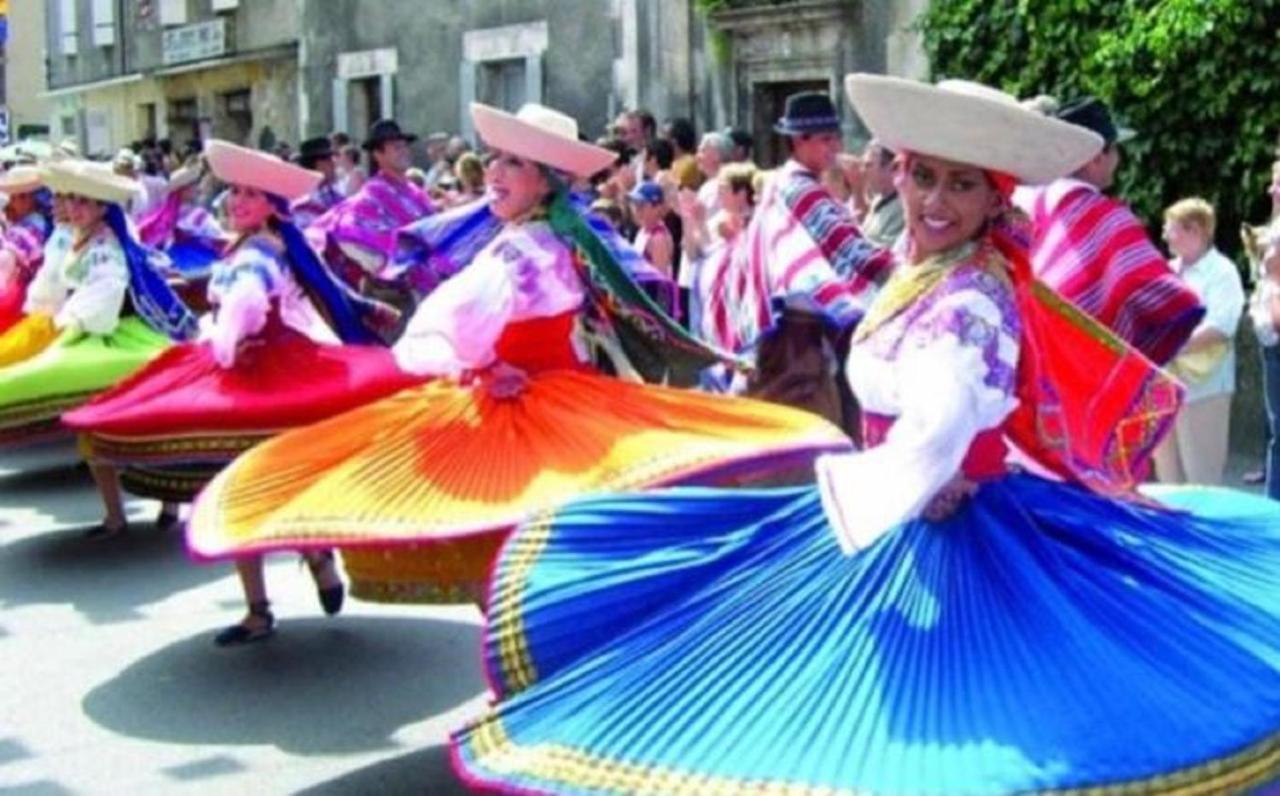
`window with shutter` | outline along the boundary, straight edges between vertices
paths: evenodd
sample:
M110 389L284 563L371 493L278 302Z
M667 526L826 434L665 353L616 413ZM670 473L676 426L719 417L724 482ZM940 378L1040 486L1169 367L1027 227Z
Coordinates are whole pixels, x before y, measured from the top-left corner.
M110 46L116 44L116 27L115 10L116 0L93 0L92 10L93 14L93 42L95 46Z
M77 6L76 0L59 0L59 22L61 34L61 51L64 55L73 56L78 54L78 29Z

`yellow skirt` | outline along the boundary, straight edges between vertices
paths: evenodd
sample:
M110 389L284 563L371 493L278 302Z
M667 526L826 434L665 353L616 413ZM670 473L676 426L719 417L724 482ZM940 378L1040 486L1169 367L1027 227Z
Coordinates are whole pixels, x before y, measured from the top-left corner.
M51 316L41 313L31 313L0 335L0 367L18 363L30 359L50 347L58 337L60 333L54 324Z
M779 405L668 388L640 385L574 371L550 371L533 376L524 392L512 399L495 399L482 387L466 387L442 379L305 428L283 434L245 453L218 476L198 499L188 531L190 548L199 557L220 558L279 549L342 547L356 597L422 601L471 594L486 580L491 559L509 528L584 493L639 489L675 483L714 482L770 473L852 445L839 429L814 415Z

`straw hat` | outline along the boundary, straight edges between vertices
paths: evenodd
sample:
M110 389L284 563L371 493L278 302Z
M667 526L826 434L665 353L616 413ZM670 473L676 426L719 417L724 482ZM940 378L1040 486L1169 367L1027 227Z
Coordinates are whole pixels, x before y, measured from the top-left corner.
M497 108L474 102L470 105L472 118L477 134L491 148L516 155L580 177L590 176L611 165L618 156L612 151L578 140L578 125L572 117L536 103L527 103L514 115Z
M1024 109L1013 96L984 85L968 81L950 80L933 85L901 78L866 74L848 74L844 82L850 101L873 135L892 150L924 154L1008 174L1027 184L1043 184L1077 170L1103 149L1103 138L1093 131Z
M9 195L14 195L32 192L42 187L44 180L43 172L36 166L21 165L12 168L0 175L0 192Z
M318 186L323 178L321 174L284 161L274 155L240 146L221 140L209 140L204 147L205 159L214 175L226 183L251 188L292 201L308 194Z
M55 193L76 195L111 204L125 204L136 196L139 189L137 181L116 174L111 165L80 160L60 160L47 163L44 167L45 184Z

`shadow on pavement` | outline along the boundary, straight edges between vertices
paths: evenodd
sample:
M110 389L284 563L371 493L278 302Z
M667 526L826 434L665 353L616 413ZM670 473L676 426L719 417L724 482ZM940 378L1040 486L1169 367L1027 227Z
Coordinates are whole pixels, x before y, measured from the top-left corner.
M382 761L313 787L297 792L294 796L356 796L360 794L384 794L388 796L411 794L426 796L463 796L471 792L458 781L451 767L447 745L430 748Z
M94 624L125 621L141 617L139 609L168 596L228 576L227 566L193 564L185 555L180 530L158 531L150 521L135 524L128 534L109 540L95 542L84 539L80 529L40 533L0 546L0 606L11 607L33 604L70 604Z
M340 753L395 748L391 737L399 729L459 705L486 689L479 668L479 628L472 624L423 619L352 617L284 621L271 640L243 647L217 650L207 630L141 659L89 693L81 703L85 714L105 729L131 737L194 745L271 745L298 754Z

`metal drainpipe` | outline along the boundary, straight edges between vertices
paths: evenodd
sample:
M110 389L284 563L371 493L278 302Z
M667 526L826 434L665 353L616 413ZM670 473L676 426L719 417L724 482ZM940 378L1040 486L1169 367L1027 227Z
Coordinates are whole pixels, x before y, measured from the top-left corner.
M115 17L118 28L117 44L118 54L119 75L122 77L128 74L127 46L126 35L128 28L126 21L126 0L116 0L116 12Z

